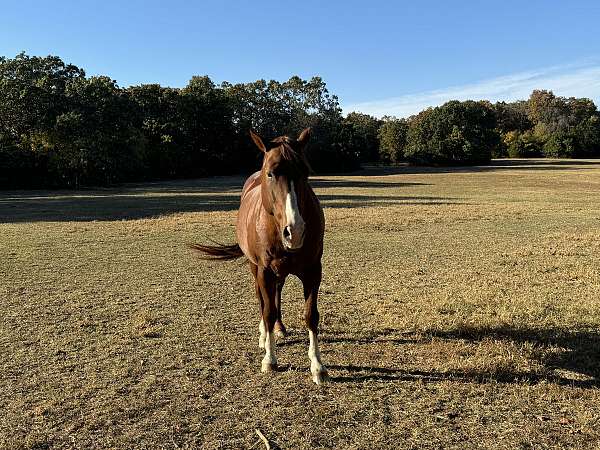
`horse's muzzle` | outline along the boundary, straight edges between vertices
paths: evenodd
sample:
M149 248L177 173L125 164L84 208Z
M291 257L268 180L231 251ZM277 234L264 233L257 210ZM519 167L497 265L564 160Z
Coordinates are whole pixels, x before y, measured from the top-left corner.
M303 244L304 240L305 232L305 223L297 223L297 224L285 226L282 232L282 242L285 248L289 250L297 250L301 248Z

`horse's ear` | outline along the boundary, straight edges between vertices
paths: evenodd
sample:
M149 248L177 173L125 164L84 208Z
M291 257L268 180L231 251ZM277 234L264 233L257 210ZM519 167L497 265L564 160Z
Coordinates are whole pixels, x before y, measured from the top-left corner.
M297 142L301 150L302 149L306 146L306 145L310 139L312 132L312 130L310 127L306 128L302 131L297 139Z
M262 152L266 153L267 151L266 147L263 142L260 136L253 131L254 130L249 130L249 133L252 139L256 145Z

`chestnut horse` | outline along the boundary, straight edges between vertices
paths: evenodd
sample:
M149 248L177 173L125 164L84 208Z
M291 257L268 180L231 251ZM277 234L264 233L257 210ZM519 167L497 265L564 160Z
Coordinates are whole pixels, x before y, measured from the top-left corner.
M305 299L304 316L310 339L308 354L313 382L321 385L327 378L327 369L322 365L317 337L319 317L317 298L322 276L321 258L323 253L324 217L320 204L308 181L309 167L303 153L312 132L308 127L295 140L287 136L277 137L266 146L258 135L250 131L251 138L264 155L261 170L249 177L243 187L236 225L237 244L209 246L194 244L193 248L213 259L230 260L245 256L250 264L260 308L259 347L265 350L261 372L272 372L277 366L275 339L285 337L286 331L281 319L281 292L288 274L296 275L302 281Z

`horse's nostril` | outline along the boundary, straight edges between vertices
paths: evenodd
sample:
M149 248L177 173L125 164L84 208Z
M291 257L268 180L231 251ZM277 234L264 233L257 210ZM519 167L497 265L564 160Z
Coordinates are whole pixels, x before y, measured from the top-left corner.
M290 239L291 235L289 228L289 227L286 226L284 229L283 234L284 238L289 239Z

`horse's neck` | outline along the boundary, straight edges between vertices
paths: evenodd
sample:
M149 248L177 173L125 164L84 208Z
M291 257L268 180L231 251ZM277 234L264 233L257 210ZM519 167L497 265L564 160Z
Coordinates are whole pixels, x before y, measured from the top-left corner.
M255 188L259 187L260 190L261 178L260 180L261 171L257 171L249 177L248 178L245 183L242 190L241 198L243 199L246 195L247 194Z

